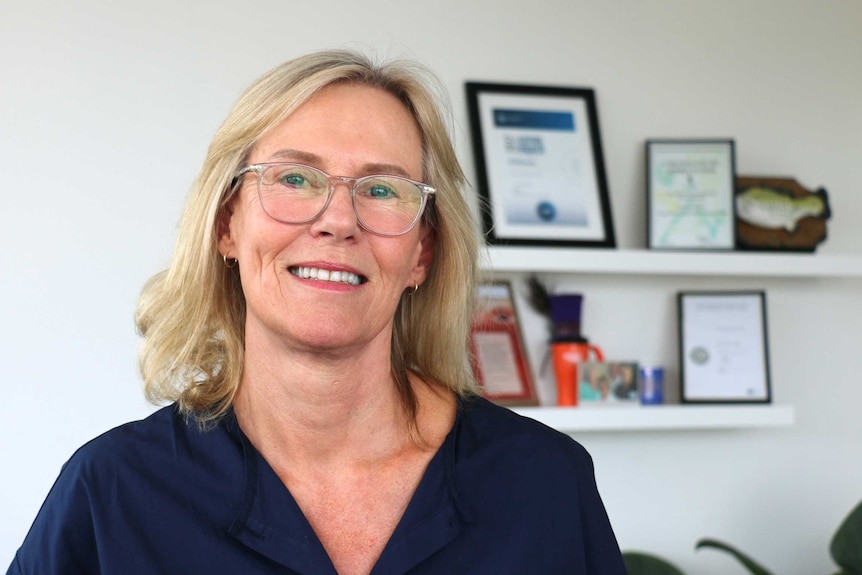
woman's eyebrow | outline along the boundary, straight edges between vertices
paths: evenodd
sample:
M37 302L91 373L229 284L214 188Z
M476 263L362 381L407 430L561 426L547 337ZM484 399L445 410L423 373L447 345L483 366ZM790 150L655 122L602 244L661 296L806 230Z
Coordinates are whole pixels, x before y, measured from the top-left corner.
M322 163L322 158L316 154L290 148L286 148L274 152L269 159L293 161L304 163L315 166L320 166ZM401 166L395 164L371 162L361 166L361 173L368 175L398 175L408 178L412 178L411 174Z
M363 166L363 172L370 175L374 174L389 175L397 175L402 176L408 179L412 177L406 170L399 166L394 164L378 163L370 163Z
M289 160L312 164L320 164L321 158L315 154L309 152L288 148L277 151L270 156L271 159Z

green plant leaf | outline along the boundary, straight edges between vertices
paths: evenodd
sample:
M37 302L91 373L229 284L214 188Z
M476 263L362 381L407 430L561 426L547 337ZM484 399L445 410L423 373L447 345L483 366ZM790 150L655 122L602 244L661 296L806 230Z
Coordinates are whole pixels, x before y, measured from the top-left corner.
M841 524L834 535L830 545L830 553L835 563L850 575L862 575L862 502L860 502L848 515Z
M644 553L628 551L622 554L628 575L684 575L676 566L656 556Z
M713 539L702 539L696 543L696 549L707 548L712 548L724 551L732 555L743 565L747 568L752 575L773 575L772 573L741 552L727 544Z

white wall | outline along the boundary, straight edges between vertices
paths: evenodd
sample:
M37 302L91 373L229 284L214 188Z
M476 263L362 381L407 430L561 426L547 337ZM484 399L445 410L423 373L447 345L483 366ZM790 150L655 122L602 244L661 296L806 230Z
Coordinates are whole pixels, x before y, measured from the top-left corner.
M567 0L394 2L385 0L292 2L257 0L205 2L81 0L73 3L0 0L0 165L4 183L0 198L0 363L3 400L0 404L0 565L10 560L62 464L78 445L109 427L150 412L140 395L132 312L143 281L167 263L181 206L213 132L243 87L274 64L315 48L350 46L389 56L416 57L436 69L450 91L458 125L457 146L469 175L473 174L462 85L466 79L596 87L618 240L623 247L642 247L645 228L642 147L647 136L726 136L736 138L739 173L796 176L804 185L828 187L834 212L823 253L859 253L862 176L862 4L850 1L643 1L593 2ZM594 454L601 489L622 547L646 549L667 556L689 573L734 573L730 560L712 551L693 553L695 539L710 534L739 544L779 573L829 573L828 540L841 518L862 496L862 397L857 346L862 340L858 280L724 280L720 286L768 288L775 400L796 405L798 422L793 428L761 431L585 434L578 437ZM615 357L668 357L673 346L672 290L707 285L707 280L617 282L572 276L564 280L588 294L585 322L590 336Z

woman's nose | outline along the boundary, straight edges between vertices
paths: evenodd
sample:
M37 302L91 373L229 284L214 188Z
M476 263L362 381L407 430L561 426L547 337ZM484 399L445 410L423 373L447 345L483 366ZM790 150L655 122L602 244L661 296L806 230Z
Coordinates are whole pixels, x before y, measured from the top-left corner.
M354 210L352 198L352 182L340 181L333 181L330 200L326 208L320 216L312 222L311 228L312 232L329 234L341 238L353 237L359 226L358 220Z

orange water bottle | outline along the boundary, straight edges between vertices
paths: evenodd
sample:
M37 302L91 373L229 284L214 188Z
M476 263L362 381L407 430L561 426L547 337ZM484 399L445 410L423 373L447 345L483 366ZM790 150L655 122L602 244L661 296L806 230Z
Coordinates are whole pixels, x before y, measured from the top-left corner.
M580 294L561 294L548 296L549 311L553 325L553 336L551 344L551 352L557 390L557 405L562 406L576 406L578 402L578 388L579 380L578 365L585 361L604 361L604 355L599 347L591 344L580 334L581 305L584 297Z

